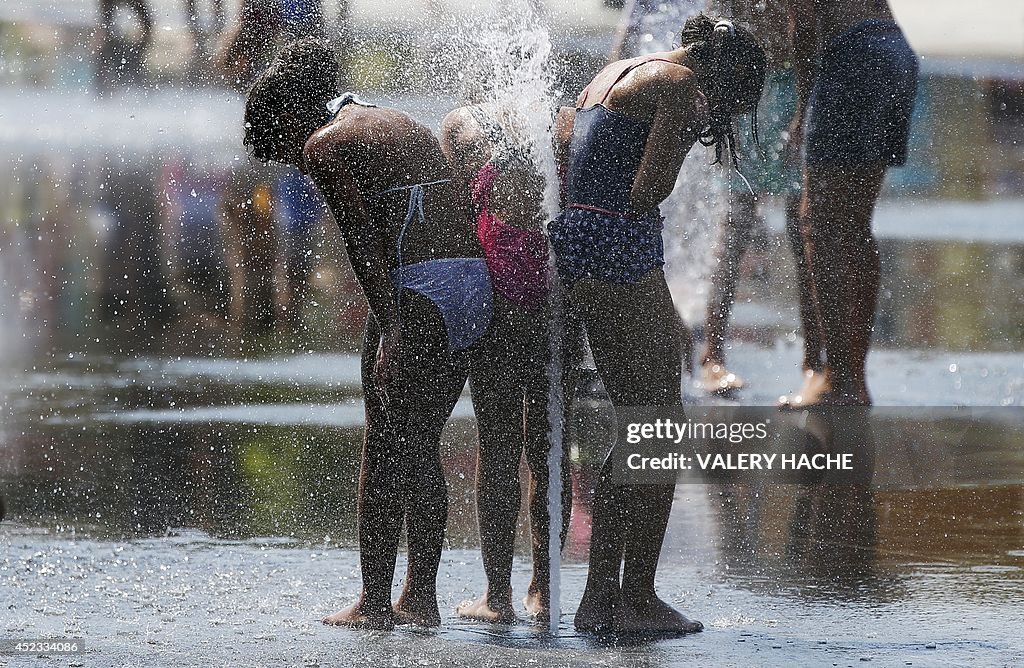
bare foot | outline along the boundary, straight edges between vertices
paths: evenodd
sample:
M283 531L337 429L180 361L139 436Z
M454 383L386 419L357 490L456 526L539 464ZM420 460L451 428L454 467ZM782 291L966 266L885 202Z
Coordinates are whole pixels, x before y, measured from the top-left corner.
M539 621L547 621L550 614L548 592L543 590L537 585L531 584L527 594L523 601L523 604L530 618Z
M831 375L828 370L818 371L807 369L804 373L804 385L797 393L781 396L776 404L778 408L784 410L799 410L811 406L819 404L823 396L831 391L832 387Z
M586 591L574 617L574 626L577 631L598 634L612 633L615 629L615 618L619 595L600 596Z
M327 625L344 626L355 628L381 630L392 630L397 622L395 614L389 609L371 612L363 609L362 598L355 603L338 612L323 618L321 622Z
M436 593L432 592L428 594L414 594L405 590L393 607L394 613L400 624L412 624L425 627L440 627L440 615L437 603Z
M623 602L615 612L615 629L616 633L629 634L679 635L703 631L703 623L688 618L657 597L653 597L644 601L631 604Z
M815 405L823 407L862 407L871 406L872 402L866 392L844 391L834 389L821 395L818 401Z
M726 395L739 390L745 386L745 382L729 370L720 362L708 361L701 365L701 385L706 393L714 395Z
M465 600L457 606L456 611L459 617L483 622L503 624L515 624L518 620L511 603L511 589L509 589L506 596L493 597L488 594L477 600Z

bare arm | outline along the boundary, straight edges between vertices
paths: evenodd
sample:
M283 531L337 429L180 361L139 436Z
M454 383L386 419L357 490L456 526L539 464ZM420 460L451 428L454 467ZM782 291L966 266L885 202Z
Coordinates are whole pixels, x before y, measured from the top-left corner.
M306 149L306 159L310 177L314 180L338 223L352 267L368 301L370 308L384 335L399 330L399 316L395 300L395 288L388 274L387 260L390 244L384 239L380 230L371 223L364 201L355 184L349 171L324 141L319 142L314 138Z
M570 148L576 113L575 107L561 107L556 115L553 132L553 151L560 182L562 186L560 190L560 199L564 199L564 184L567 171ZM565 207L565 202L561 201L562 206Z
M692 74L684 74L677 70L652 85L651 93L656 109L642 159L631 192L631 204L635 211L648 211L654 209L671 193L684 160L706 122L704 118L699 117L703 95L692 81Z

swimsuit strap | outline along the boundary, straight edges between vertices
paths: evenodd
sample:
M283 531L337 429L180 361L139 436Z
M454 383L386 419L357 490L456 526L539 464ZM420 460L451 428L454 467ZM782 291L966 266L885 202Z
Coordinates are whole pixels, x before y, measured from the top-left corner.
M425 215L423 209L423 203L426 186L449 183L451 179L443 179L433 181L395 187L379 192L377 195L409 190L409 201L406 216L403 222L397 241L397 265L399 269L403 266L402 252L402 246L405 234L414 217L418 214L421 223L426 224Z
M625 66L612 83L606 90L599 103L597 103L603 105L613 88L627 75L635 69L649 62L665 62L673 64L679 64L664 58L653 57L640 60L636 62L629 63ZM589 84L584 90L584 99L589 88Z
M406 215L399 233L397 241L396 258L397 263L396 267L400 280L402 275L403 259L402 248L406 232L417 212L421 223L426 224L425 215L423 209L423 203L426 186L449 183L451 179L442 179L433 181L394 187L375 193L374 197L386 194L409 190L409 201ZM400 321L401 297L401 288L396 286L395 298L399 313L399 323Z
M409 192L409 201L406 215L399 234L397 242L397 266L400 272L403 264L402 248L405 234L415 215L418 213L420 222L425 224L425 217L423 209L424 188L423 184L416 184L408 188Z
M450 179L442 179L433 181L394 187L380 191L373 196L378 196L390 193L408 190L412 191L419 188L420 189L426 186L436 185L450 182Z
M376 105L361 99L355 92L347 92L325 104L327 109L332 115L332 117L337 115L346 105L351 104L372 108L377 106Z

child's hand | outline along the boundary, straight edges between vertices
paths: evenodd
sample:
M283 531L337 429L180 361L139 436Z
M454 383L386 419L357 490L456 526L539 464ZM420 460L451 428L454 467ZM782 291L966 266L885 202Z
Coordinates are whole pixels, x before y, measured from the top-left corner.
M382 335L374 368L374 383L377 390L381 395L386 405L390 403L390 398L396 395L399 389L398 384L400 373L400 362L401 334L397 328Z

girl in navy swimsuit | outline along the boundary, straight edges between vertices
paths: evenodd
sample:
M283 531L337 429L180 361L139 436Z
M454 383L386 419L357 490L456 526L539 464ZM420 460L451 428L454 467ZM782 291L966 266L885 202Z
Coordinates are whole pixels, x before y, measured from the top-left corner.
M697 142L716 148L716 160L733 159L733 117L755 111L764 82L767 58L749 31L730 22L699 15L685 22L680 47L670 52L616 62L605 68L578 97L576 109L563 108L556 122L556 150L563 176L563 214L549 226L569 310L584 323L599 374L616 408L634 406L681 406L681 354L679 321L662 270L664 262L659 205L671 191L686 153ZM685 617L656 596L654 578L674 492L674 485L615 485L609 456L596 489L587 587L574 621L578 630L602 633L684 633L702 630L702 625Z

